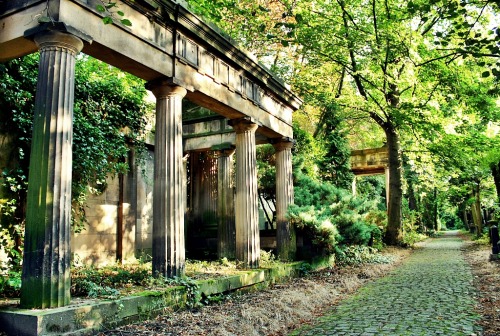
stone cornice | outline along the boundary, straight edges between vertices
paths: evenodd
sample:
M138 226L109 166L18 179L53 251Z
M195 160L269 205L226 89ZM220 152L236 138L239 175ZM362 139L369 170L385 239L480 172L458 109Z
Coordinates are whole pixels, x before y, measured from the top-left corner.
M294 110L299 109L303 101L296 95L278 78L274 75L266 68L258 63L254 56L235 47L234 42L210 25L206 23L182 6L170 0L122 0L127 4L156 22L159 25L171 27L175 30L194 40L198 44L204 47L221 59L237 68L244 71L244 75L253 81L261 87L270 90L274 97L289 106Z

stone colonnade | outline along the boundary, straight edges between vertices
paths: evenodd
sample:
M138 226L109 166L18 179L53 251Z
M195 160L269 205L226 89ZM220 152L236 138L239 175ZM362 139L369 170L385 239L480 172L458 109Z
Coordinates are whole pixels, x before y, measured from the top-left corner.
M30 170L21 305L27 308L49 308L67 305L70 301L70 237L72 146L72 119L74 92L75 58L83 46L82 39L64 30L43 30L33 37L41 52L36 102ZM153 204L153 274L170 277L183 276L185 263L184 217L185 205L185 185L182 143L182 100L187 90L166 80L153 80L146 85L156 95L156 125ZM260 247L259 240L255 132L259 126L248 117L230 121L236 133L236 194L234 208L230 193L230 169L233 149L221 150L218 160L219 168L219 198L218 209L221 220L219 224L219 254L230 258L234 256L249 268L258 267ZM295 251L295 235L285 217L286 209L293 199L291 176L291 143L286 141L274 143L277 153L277 187L278 249L284 259L292 259Z

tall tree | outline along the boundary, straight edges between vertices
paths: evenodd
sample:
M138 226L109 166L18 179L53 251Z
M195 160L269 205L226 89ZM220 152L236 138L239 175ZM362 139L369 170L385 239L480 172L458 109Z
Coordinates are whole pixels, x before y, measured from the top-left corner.
M221 0L211 10L231 23L219 21L221 25L230 28L231 34L252 51L258 41L263 48L259 50L263 60L280 69L280 73L294 84L294 89L304 96L306 103L327 106L333 102L343 108L343 114L356 119L368 118L384 131L389 155L389 182L388 223L384 240L389 244L398 244L401 239L401 228L402 182L401 135L413 134L419 137L430 137L444 130L439 126L440 102L450 89L448 65L460 63L458 57L442 46L438 33L451 32L453 27L449 16L436 14L451 13L457 2L387 0L383 1L307 0L302 1L278 0L241 1ZM458 46L461 40L449 37L448 47ZM323 122L319 115L317 122Z

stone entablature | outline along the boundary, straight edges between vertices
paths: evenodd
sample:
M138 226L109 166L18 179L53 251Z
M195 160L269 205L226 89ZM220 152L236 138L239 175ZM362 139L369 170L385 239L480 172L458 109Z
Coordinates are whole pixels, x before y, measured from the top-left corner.
M356 175L365 175L384 174L386 169L388 165L388 159L387 146L382 146L384 147L377 148L358 150L353 150L351 153L351 168L352 172Z
M165 77L188 90L186 98L230 119L248 116L256 120L260 126L258 132L270 138L292 137L292 112L300 106L301 100L270 72L256 62L254 57L240 50L228 39L180 5L171 0L128 0L118 1L118 7L133 24L130 28L122 25L104 25L96 8L100 2L96 0L49 0L49 11L54 21L64 22L67 26L85 33L93 39L92 43L84 45L83 52L149 81L161 77ZM38 25L37 18L46 16L46 0L0 1L0 24L2 28L0 36L0 62L36 51L36 45L30 40L23 37L25 31Z

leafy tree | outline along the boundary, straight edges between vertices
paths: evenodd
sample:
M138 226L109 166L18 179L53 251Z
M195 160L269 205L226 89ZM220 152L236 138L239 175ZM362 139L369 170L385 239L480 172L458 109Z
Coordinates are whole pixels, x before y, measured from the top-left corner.
M258 52L262 61L267 61L270 66L292 83L305 102L304 112L321 111L310 119L322 128L322 112L334 103L342 108L337 112L347 119L362 121L370 120L384 131L389 152L390 186L390 198L388 204L388 225L385 237L387 243L396 244L401 240L401 213L403 197L402 152L423 139L440 139L441 134L446 134L445 119L452 115L461 115L460 106L452 106L459 91L453 81L457 78L457 73L471 65L460 59L460 53L450 52L451 47L455 52L461 41L454 35L452 18L459 17L452 11L457 8L458 1L412 1L408 3L399 0L383 1L282 1L262 0L250 2L246 1L219 1L210 8L211 13L218 13L213 18L235 38L250 50ZM485 19L474 35L485 30L489 24ZM448 46L443 48L443 35L449 36ZM478 7L471 3L470 14ZM255 27L262 27L262 34L257 33ZM466 52L480 57L470 49ZM425 146L419 145L426 152L430 152ZM217 19L224 17L227 21ZM471 92L467 95L476 96Z
M342 120L335 108L329 108L322 115L322 120L318 125L315 136L322 141L325 152L318 163L319 168L321 172L322 179L330 182L338 187L347 189L351 186L353 178L350 165L350 150L348 146L346 134L346 129L342 124Z
M442 57L451 60L459 58L469 59L473 58L483 69L481 76L486 78L492 74L500 80L500 31L498 26L499 2L487 0L457 1L447 1L435 0L433 1L411 1L408 5L411 12L420 15L428 30L433 30L436 39L434 43L446 52Z

